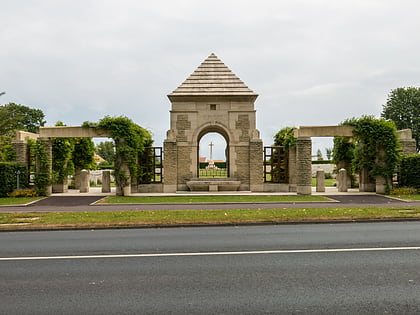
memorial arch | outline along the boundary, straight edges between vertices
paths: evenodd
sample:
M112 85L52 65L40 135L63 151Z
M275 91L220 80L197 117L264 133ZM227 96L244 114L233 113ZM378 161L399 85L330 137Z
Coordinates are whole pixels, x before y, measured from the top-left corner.
M170 121L170 128L167 132L167 136L164 142L164 170L165 174L164 191L168 192L183 191L201 187L205 190L210 188L206 179L200 183L198 171L198 148L201 137L210 132L216 132L225 138L227 145L226 157L229 164L227 177L223 183L213 183L217 190L242 190L263 191L263 144L256 126L256 113L254 103L258 95L249 88L215 55L211 54L181 85L168 96L171 102Z

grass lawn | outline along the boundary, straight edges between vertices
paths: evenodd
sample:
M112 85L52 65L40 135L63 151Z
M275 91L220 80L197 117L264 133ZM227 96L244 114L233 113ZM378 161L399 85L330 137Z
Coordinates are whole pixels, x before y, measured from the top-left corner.
M132 196L127 197L109 196L101 201L103 203L110 203L114 204L129 203L209 203L240 202L245 202L249 203L258 202L285 202L308 201L330 201L326 198L321 196L300 196L294 195L286 196L276 195L272 196L256 195L212 195L210 196L152 196L148 197Z
M33 201L40 199L44 197L4 197L0 198L0 205L21 205L26 204Z
M325 187L334 187L336 184L336 179L325 179ZM315 187L316 187L316 178L312 178L312 186Z
M256 209L252 210L244 209L216 210L177 210L155 211L126 211L104 212L66 212L44 213L0 213L0 228L17 228L21 229L30 228L71 227L89 227L133 226L172 225L181 224L185 225L198 224L234 224L258 222L271 223L293 221L332 220L355 219L408 218L420 218L420 207L388 208L368 207L360 208L311 208L289 209Z
M389 196L393 197L406 200L410 200L415 201L415 200L419 201L420 199L420 194L415 194L413 195L391 195Z

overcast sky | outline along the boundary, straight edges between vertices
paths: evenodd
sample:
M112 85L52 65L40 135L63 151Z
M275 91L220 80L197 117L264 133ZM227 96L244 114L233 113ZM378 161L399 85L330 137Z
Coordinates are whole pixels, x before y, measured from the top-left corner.
M256 102L258 128L265 145L271 145L273 135L284 126L335 125L348 118L369 115L379 116L388 94L395 87L420 86L420 0L318 0L202 1L74 0L70 1L44 0L18 0L2 2L0 9L0 90L7 93L0 97L0 105L12 102L43 110L48 125L54 125L56 121L62 121L68 125L79 125L85 121L97 121L106 115L117 116L124 115L152 132L157 146L161 146L169 125L170 103L166 96L175 89L213 52L259 96ZM313 139L314 150L330 145L320 139Z

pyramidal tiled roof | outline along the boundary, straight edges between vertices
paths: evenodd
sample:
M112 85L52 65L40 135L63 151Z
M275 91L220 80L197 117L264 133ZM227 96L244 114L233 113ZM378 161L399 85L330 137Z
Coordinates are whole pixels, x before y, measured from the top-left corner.
M242 80L235 75L213 52L208 58L204 60L198 68L174 91L168 96L183 96L202 95L207 96L224 95L257 96L257 94L247 87Z

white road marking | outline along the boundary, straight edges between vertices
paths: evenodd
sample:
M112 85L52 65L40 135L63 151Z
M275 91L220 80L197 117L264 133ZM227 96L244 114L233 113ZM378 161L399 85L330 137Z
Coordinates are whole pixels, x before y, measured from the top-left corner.
M271 254L283 254L306 253L328 253L351 252L387 251L416 250L420 250L420 247L391 247L387 248L354 248L332 249L312 249L290 250L274 250L252 251L242 251L220 252L203 252L171 253L162 253L116 254L73 256L52 256L18 257L0 257L0 261L34 260L83 259L93 259L116 258L129 258L152 257L171 257L194 256L207 256L230 255L248 255Z

